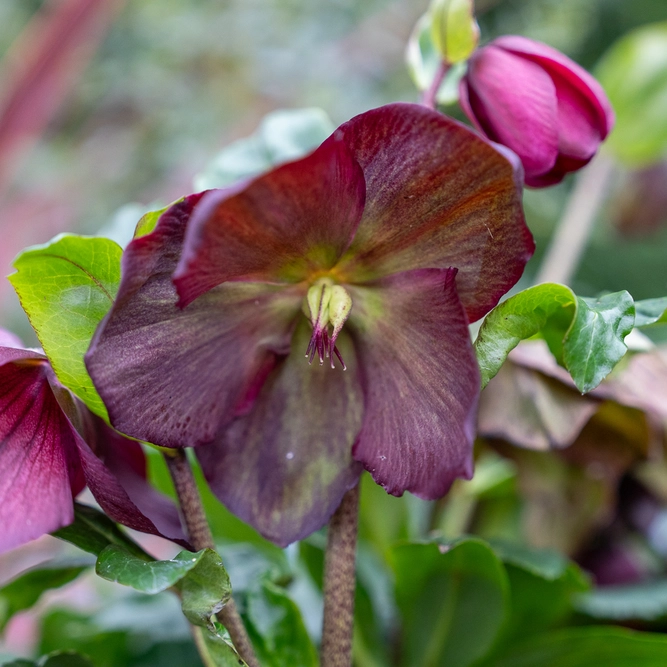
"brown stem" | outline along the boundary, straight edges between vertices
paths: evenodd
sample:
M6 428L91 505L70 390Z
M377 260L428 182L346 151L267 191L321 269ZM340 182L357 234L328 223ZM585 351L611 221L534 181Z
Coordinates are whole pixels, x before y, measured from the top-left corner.
M535 283L553 282L567 284L571 281L588 243L598 213L605 199L614 170L613 160L604 155L598 155L589 165L579 173L566 207L557 226L538 273Z
M208 548L215 549L213 538L203 507L198 489L190 466L184 451L180 449L163 454L175 487L187 533L192 546L197 550ZM228 631L233 644L239 654L249 667L260 667L244 625L233 599L230 599L216 616Z
M355 559L358 521L359 489L358 485L345 494L339 507L329 523L324 573L324 611L321 656L321 667L350 667L351 663L354 608L355 576Z
M436 109L437 105L437 94L442 83L449 68L448 64L442 61L438 67L433 80L430 86L423 94L421 104L431 109Z

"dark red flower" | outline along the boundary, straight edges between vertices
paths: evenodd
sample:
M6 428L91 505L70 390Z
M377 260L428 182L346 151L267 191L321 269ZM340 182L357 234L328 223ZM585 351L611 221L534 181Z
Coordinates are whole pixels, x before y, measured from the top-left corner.
M73 498L87 485L102 508L113 520L140 531L165 536L183 543L183 535L175 507L146 483L145 459L139 444L115 433L100 419L89 412L56 378L45 356L38 352L20 347L20 340L0 328L0 484L0 553L72 523L74 516Z
M460 83L460 100L463 109L475 126L489 138L510 148L519 156L524 166L526 184L533 187L544 187L560 182L567 173L578 170L589 162L613 127L614 117L611 106L600 84L585 70L558 51L544 44L517 36L505 36L497 39L476 51L470 59L467 73Z
M163 214L153 234L133 240L123 258L123 277L115 305L98 330L86 358L89 371L107 407L113 424L123 432L167 447L194 446L212 490L233 511L280 545L302 538L324 524L365 467L388 492L399 495L408 490L426 499L442 496L456 477L472 475L472 442L480 376L466 325L489 311L520 276L534 246L522 216L519 169L491 145L452 119L417 105L394 104L362 114L343 125L312 154L231 189L189 196Z

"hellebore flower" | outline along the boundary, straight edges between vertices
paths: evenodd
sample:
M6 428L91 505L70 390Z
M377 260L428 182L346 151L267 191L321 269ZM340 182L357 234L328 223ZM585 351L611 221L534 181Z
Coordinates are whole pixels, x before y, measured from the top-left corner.
M23 348L16 337L0 329L0 526L0 553L72 523L74 516L73 498L87 485L102 508L113 520L140 531L174 538L184 544L176 507L150 487L145 479L145 460L140 445L115 433L100 419L93 415L59 383L45 356L36 351ZM85 441L79 431L86 433Z
M400 496L406 489L426 499L442 496L456 477L472 475L472 441L480 377L466 324L487 312L518 279L534 247L521 210L520 168L487 142L452 119L417 105L393 104L359 115L346 123L310 155L227 190L192 195L164 212L152 234L133 240L124 254L121 286L114 306L98 329L85 360L116 429L166 447L194 446L211 489L228 507L270 539L284 545L308 535L326 523L347 490L356 484L363 465L388 492Z
M519 156L524 166L526 186L545 187L560 182L567 173L578 170L589 162L613 127L614 115L610 104L600 84L585 70L558 51L544 44L517 36L505 36L497 39L476 51L470 59L467 73L460 83L460 100L463 110L476 127L489 138L510 148Z

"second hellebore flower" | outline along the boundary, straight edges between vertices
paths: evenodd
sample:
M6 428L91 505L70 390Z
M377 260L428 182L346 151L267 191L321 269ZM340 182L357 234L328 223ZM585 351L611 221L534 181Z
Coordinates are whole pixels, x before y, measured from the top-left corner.
M23 348L20 341L6 330L0 330L0 553L70 524L74 519L73 499L86 485L102 508L113 520L140 531L168 537L186 546L175 506L165 497L155 491L146 480L146 461L140 445L115 433L102 420L91 413L58 381L46 357L38 351Z
M479 376L467 324L485 314L518 279L534 247L522 217L519 168L495 148L455 121L417 105L393 104L363 114L346 123L310 155L231 189L193 195L165 211L152 234L132 241L123 258L123 277L116 303L97 332L87 356L87 366L118 430L166 447L194 446L212 490L230 509L275 542L284 545L310 534L328 520L346 491L355 485L364 466L389 493L399 495L408 490L425 499L443 496L456 476L470 477Z
M543 187L559 183L567 173L578 170L589 162L613 127L614 117L610 104L600 84L585 70L558 51L544 44L517 36L506 36L495 40L475 52L469 62L468 71L460 84L460 102L467 116L487 137L512 149L520 158L524 166L526 184L533 187Z

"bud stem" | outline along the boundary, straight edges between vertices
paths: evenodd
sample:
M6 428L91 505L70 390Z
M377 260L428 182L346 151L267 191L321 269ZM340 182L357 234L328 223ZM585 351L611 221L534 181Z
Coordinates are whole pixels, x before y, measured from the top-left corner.
M324 611L321 656L321 667L349 667L352 663L352 641L354 610L355 576L355 562L359 501L359 484L346 493L329 524L325 558L324 581Z
M614 171L613 161L604 155L598 155L590 164L578 174L571 194L563 214L557 226L535 281L536 284L551 282L569 284L577 269L590 237L600 208L604 203Z
M195 479L184 451L180 449L163 454L175 487L188 537L193 547L197 550L208 548L215 550L215 546L208 522L203 507ZM249 667L260 667L244 625L232 598L216 616L228 631L233 644L239 654Z
M441 62L437 69L433 80L429 88L425 90L422 97L421 104L426 107L435 110L437 109L437 94L442 83L449 69L449 65L444 61Z

